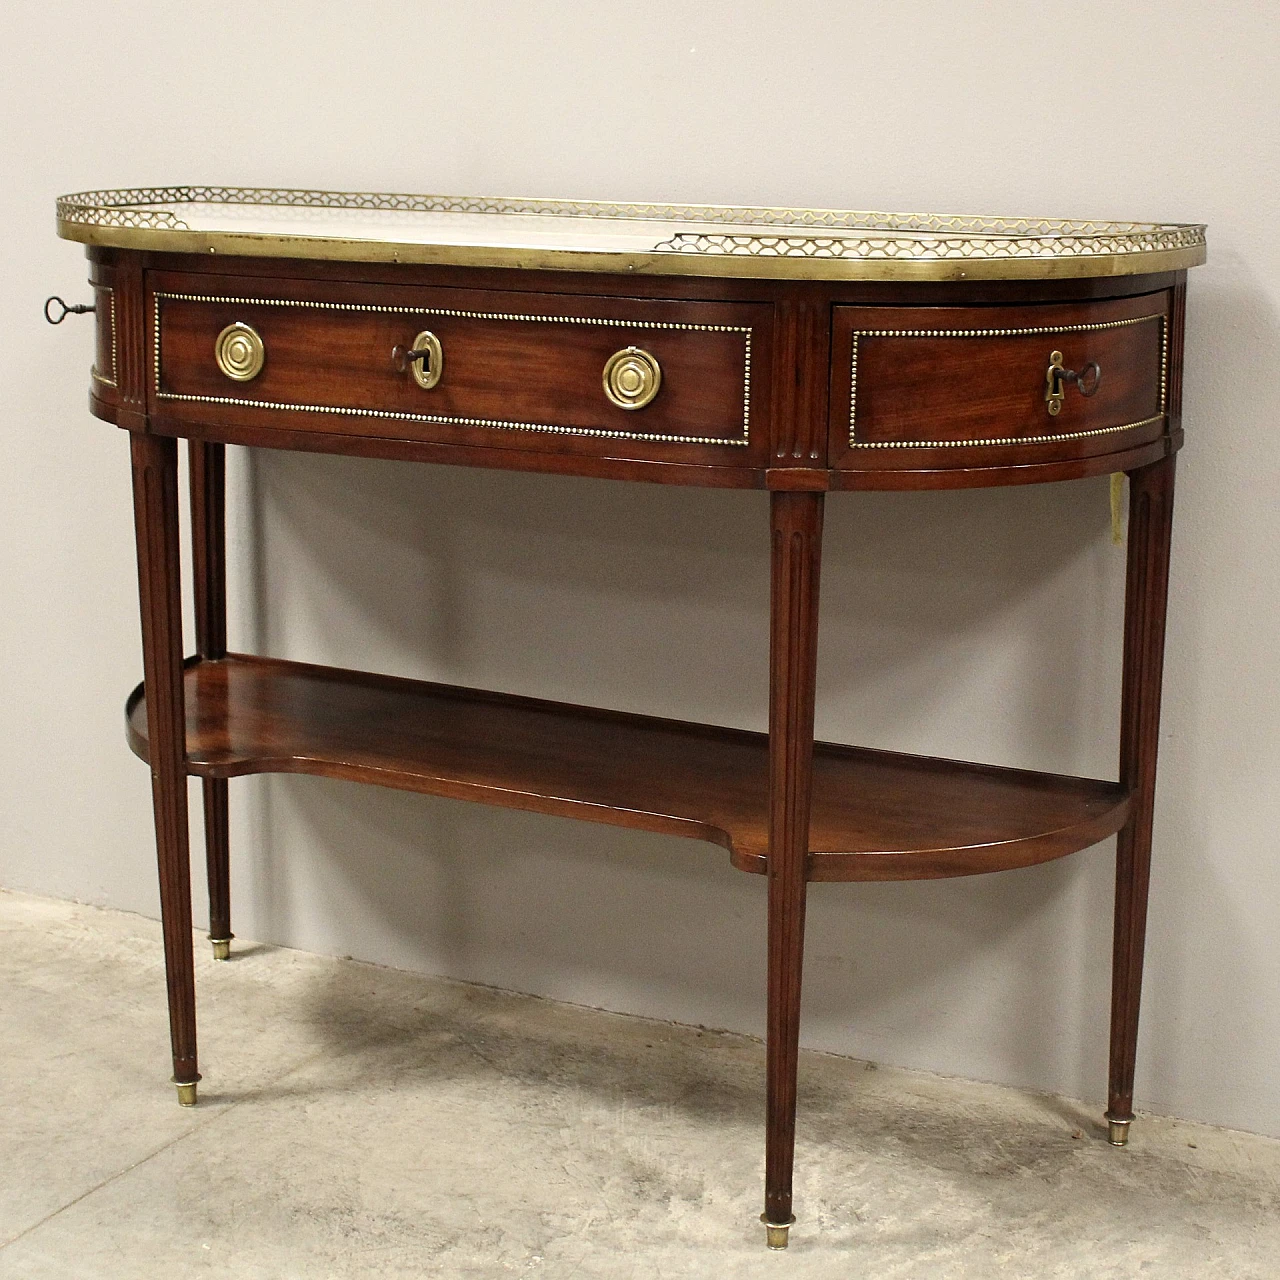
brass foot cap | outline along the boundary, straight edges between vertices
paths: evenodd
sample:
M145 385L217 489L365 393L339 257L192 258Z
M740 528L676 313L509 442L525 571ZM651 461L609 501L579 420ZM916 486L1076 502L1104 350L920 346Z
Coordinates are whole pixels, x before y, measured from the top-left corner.
M766 1228L766 1243L768 1248L774 1250L782 1250L788 1248L789 1230L795 1220L794 1215L784 1223L777 1223L770 1221L766 1214L761 1214L761 1220Z
M1131 1120L1115 1120L1108 1118L1108 1141L1113 1145L1119 1147L1127 1145Z
M212 946L213 954L213 958L218 961L225 961L229 959L231 937L223 939L210 939Z
M198 1082L194 1081L186 1083L176 1083L179 1105L185 1107L194 1107L197 1103L197 1092Z

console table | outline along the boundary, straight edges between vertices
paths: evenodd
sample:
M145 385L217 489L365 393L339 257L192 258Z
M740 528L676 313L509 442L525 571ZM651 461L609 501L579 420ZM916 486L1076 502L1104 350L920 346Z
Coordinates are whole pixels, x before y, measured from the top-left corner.
M711 207L674 207L185 187L84 193L58 201L58 233L88 245L97 335L89 407L130 434L145 678L126 703L128 743L151 767L174 1073L181 1104L196 1103L197 1069L186 775L202 778L213 952L225 960L230 944L227 785L232 776L271 771L309 773L697 838L724 846L735 868L768 877L766 1243L784 1248L790 1225L804 919L807 882L934 878L997 871L1059 858L1118 833L1108 1139L1123 1145L1130 1125L1150 857L1175 456L1183 437L1180 418L1186 270L1205 259L1203 226ZM227 444L676 484L768 490L772 539L769 732L765 735L228 652L225 601L224 451ZM950 488L1046 482L1124 472L1130 482L1119 778L1099 781L813 741L822 519L828 491ZM188 441L196 621L195 656L185 655L181 625L176 441Z

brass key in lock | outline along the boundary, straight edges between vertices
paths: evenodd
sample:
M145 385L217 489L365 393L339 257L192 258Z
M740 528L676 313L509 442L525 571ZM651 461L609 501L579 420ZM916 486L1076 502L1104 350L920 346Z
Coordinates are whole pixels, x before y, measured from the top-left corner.
M416 336L410 350L397 345L393 348L392 355L393 364L399 372L409 371L419 387L430 390L439 383L443 370L443 350L439 339L429 331L423 331Z
M1100 365L1095 361L1089 361L1080 372L1064 368L1062 351L1054 350L1050 355L1046 376L1045 398L1049 414L1054 417L1060 413L1065 396L1065 388L1068 383L1074 382L1084 397L1094 396L1100 384L1101 374Z

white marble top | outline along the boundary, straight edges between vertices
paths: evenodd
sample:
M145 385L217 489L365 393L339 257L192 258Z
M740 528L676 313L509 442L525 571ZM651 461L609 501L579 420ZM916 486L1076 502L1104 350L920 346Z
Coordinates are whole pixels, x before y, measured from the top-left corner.
M827 279L922 279L1037 278L1131 274L1184 269L1205 260L1203 225L708 206L618 205L589 202L183 187L83 193L58 200L58 234L85 243L156 251L639 272L664 274Z

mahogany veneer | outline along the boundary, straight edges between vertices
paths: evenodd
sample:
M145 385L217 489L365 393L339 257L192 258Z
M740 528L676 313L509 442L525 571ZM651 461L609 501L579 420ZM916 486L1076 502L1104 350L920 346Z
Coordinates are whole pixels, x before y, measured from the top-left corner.
M150 295L154 356L150 393L156 411L178 408L209 421L259 422L283 430L327 430L336 413L344 432L518 450L551 445L557 453L684 461L716 466L765 463L769 436L770 309L756 305L596 298L510 291L262 281L244 277L219 277L213 290L207 274L155 272ZM610 404L600 374L609 355L631 344L652 352L663 368L661 393L640 413ZM235 321L251 324L262 338L268 355L261 374L243 385L228 381L210 357L218 332ZM393 347L409 347L423 328L436 333L444 350L444 377L426 392L392 362Z
M181 1102L194 1103L198 1074L185 777L202 778L212 940L224 959L231 943L227 780L260 771L309 773L703 839L727 848L735 867L767 876L767 1043L765 1215L770 1246L786 1245L791 1209L807 883L930 878L1003 870L1064 856L1118 832L1107 1136L1120 1145L1130 1126L1152 836L1175 455L1180 446L1185 269L1204 259L1203 228L749 210L627 208L184 188L85 194L59 203L60 232L88 243L98 322L90 408L130 433L145 680L128 702L128 741L151 767L174 1072ZM225 444L689 485L767 489L771 570L769 734L750 733L226 652ZM1131 495L1118 781L1095 781L813 741L823 517L827 492L1037 483L1126 472ZM196 656L186 659L181 624L176 440L189 441ZM608 373L637 352L649 363L651 399L630 405ZM439 342L435 383L404 354L422 332ZM226 333L259 347L250 369L216 354Z
M853 470L902 467L903 458L945 451L952 465L1000 463L1009 447L1032 446L1045 462L1112 453L1118 437L1128 444L1158 439L1165 431L1168 294L1158 293L1106 302L1002 308L996 313L969 308L838 307L835 311L831 446L834 465ZM1045 411L1046 354L1060 350L1065 367L1078 371L1092 363L1103 372L1087 396L1070 387L1057 414Z
M768 735L240 654L191 663L186 669L187 771L209 781L271 771L343 778L402 789L698 838L724 846L739 869L765 874L768 848ZM953 876L1032 865L1088 846L1121 828L1128 811L1128 792L1115 783L820 743L815 743L807 880L882 880ZM146 700L140 684L126 707L130 746L143 760L149 759Z

